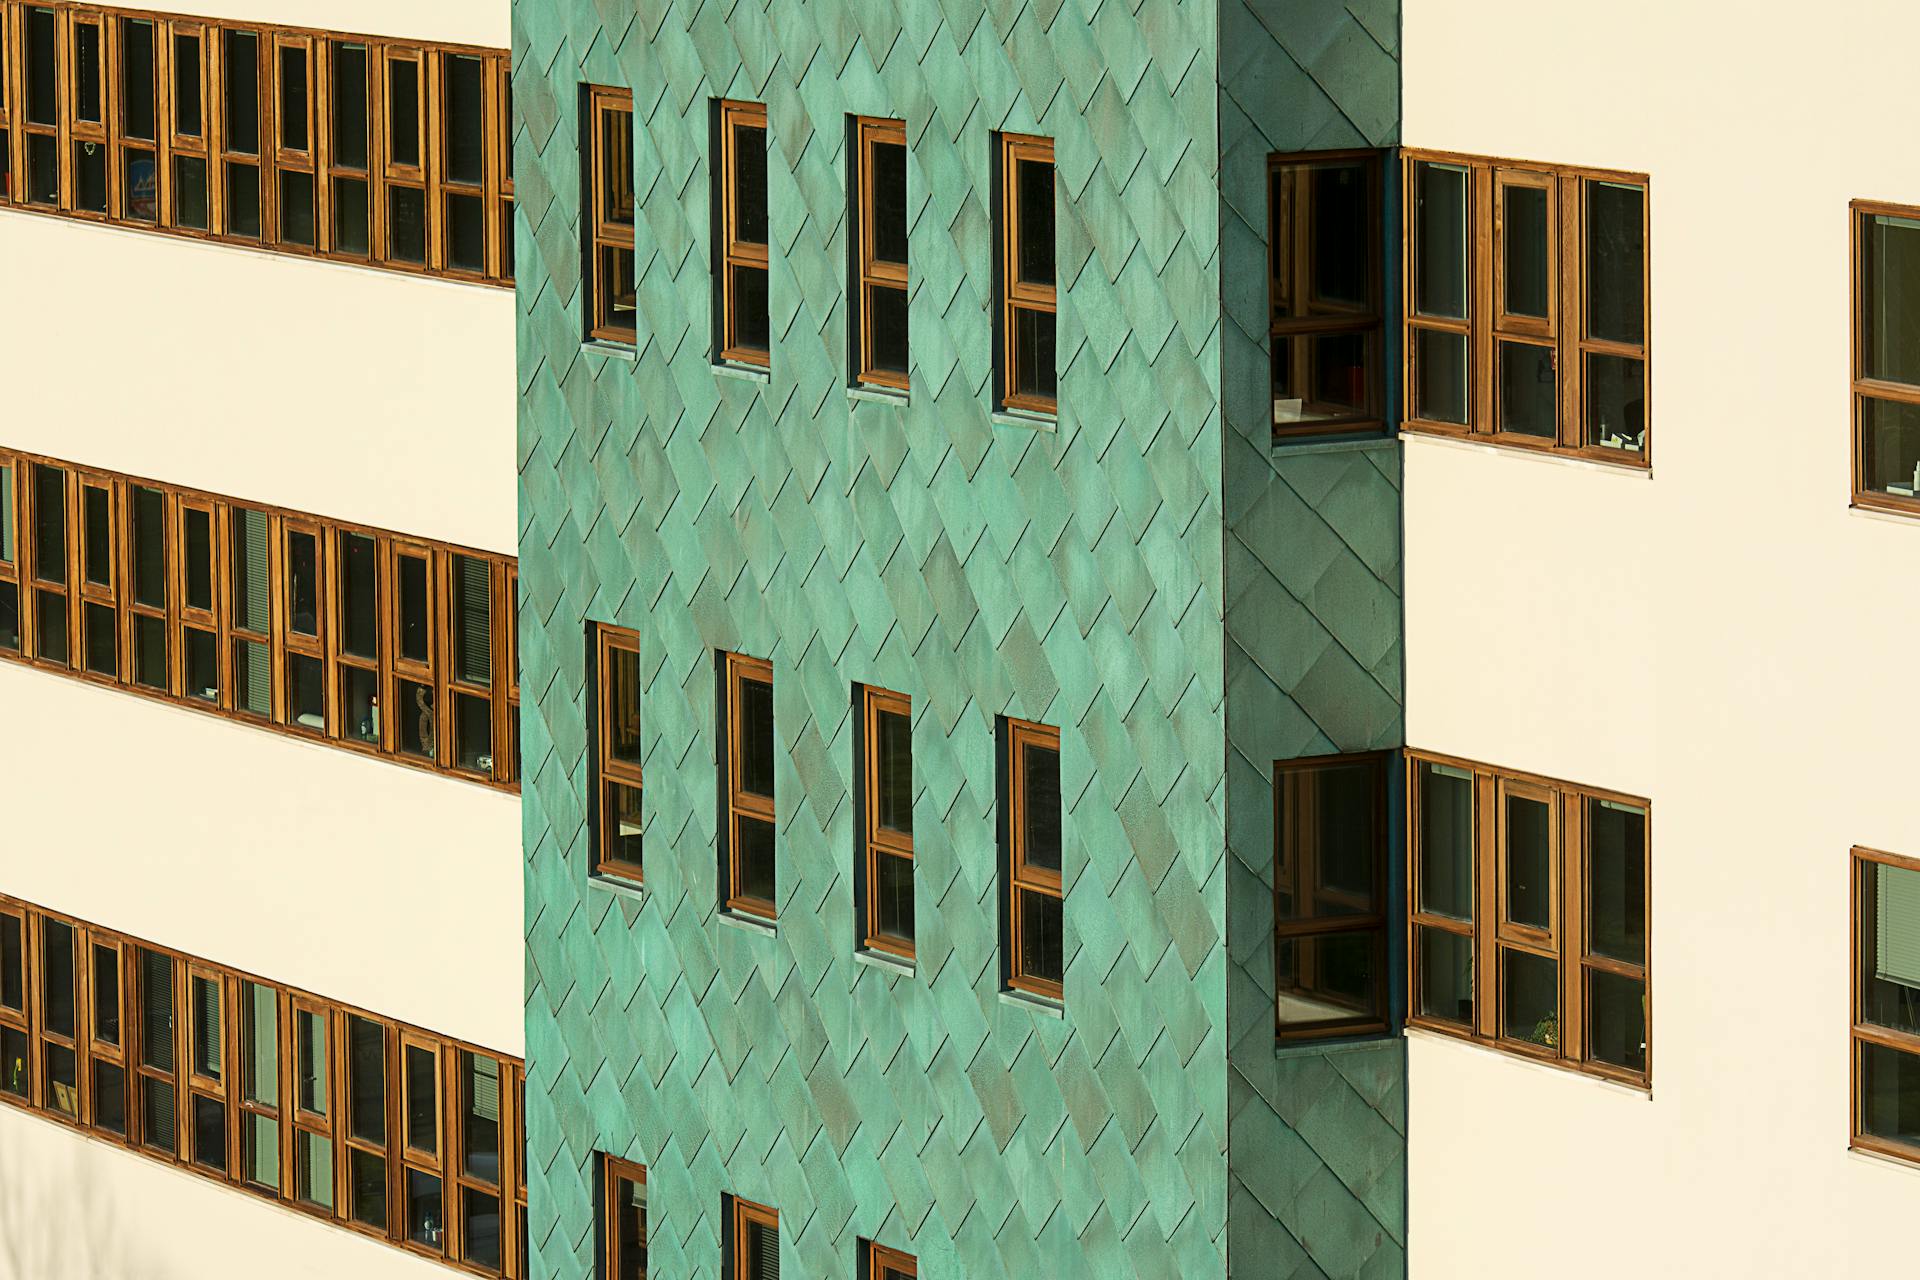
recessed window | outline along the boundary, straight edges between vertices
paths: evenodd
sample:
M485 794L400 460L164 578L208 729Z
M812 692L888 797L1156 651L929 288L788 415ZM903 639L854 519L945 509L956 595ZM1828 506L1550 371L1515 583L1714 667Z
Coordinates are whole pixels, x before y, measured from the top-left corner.
M0 1091L24 1101L31 1100L33 1073L29 1034L29 1015L27 999L27 920L23 913L0 905Z
M345 1020L346 1096L345 1152L348 1218L353 1222L384 1232L387 1226L387 1201L388 1030L383 1024L357 1014L348 1014Z
M1463 762L1414 754L1409 760L1412 896L1409 937L1412 960L1412 1021L1522 1054L1638 1084L1650 1081L1647 927L1649 808L1645 800Z
M636 203L632 98L629 90L594 86L586 89L585 148L589 162L583 167L587 185L585 196L590 216L582 222L588 233L586 277L590 284L588 300L588 337L628 345L635 341L637 317L634 240Z
M250 1187L276 1197L281 1189L281 1163L280 1140L282 1112L280 1090L281 999L275 988L244 979L239 985L240 1049L239 1078L241 1179Z
M1853 205L1854 229L1855 364L1853 384L1854 442L1854 500L1860 506L1920 513L1920 209L1856 201Z
M858 768L862 802L861 836L863 845L860 943L863 947L909 959L914 955L913 777L910 700L902 695L864 686L858 689Z
M767 162L768 126L764 105L729 101L718 104L719 162L715 170L715 206L719 216L717 244L718 355L721 360L766 367L770 364L768 171Z
M603 1157L601 1222L600 1231L604 1254L602 1275L605 1280L646 1280L648 1239L646 1170L643 1166L609 1156Z
M1386 820L1388 754L1369 753L1279 763L1275 771L1275 950L1278 1033L1282 1039L1365 1034L1387 1029L1389 1013L1387 941Z
M853 310L856 321L855 379L862 384L904 391L908 385L907 147L903 122L862 118L855 120L855 215L857 264Z
M39 980L41 1000L40 1045L46 1109L67 1122L77 1123L81 1116L79 1070L80 1033L78 1024L80 960L74 928L65 922L45 917L41 919Z
M1052 139L1005 134L996 136L998 191L996 219L1000 313L998 318L1000 402L1006 408L1046 415L1054 414L1058 397L1055 343L1057 298L1054 199L1054 155Z
M1649 448L1647 251L1648 181L1641 175L1410 152L1405 162L1407 258L1405 425L1410 429L1645 466Z
M635 631L597 624L591 628L594 641L595 705L596 722L594 783L596 789L593 873L642 881L642 751L640 735L640 685L639 640Z
M776 914L774 762L775 758L773 678L769 662L736 654L722 654L720 665L722 716L725 740L719 765L722 811L726 816L721 865L723 908L771 920Z
M169 1155L177 1150L178 1138L175 966L171 956L142 947L136 950L136 965L138 1016L136 1021L137 1043L138 1134L141 1145Z
M1856 848L1853 852L1854 888L1853 897L1856 983L1852 1037L1854 1059L1852 1141L1855 1147L1920 1163L1920 860Z
M881 1245L875 1242L862 1242L863 1258L862 1280L913 1280L917 1275L917 1263L913 1256Z
M778 1280L780 1272L778 1212L768 1207L731 1196L727 1203L728 1235L726 1245L726 1268L728 1280Z
M1276 441L1297 436L1379 431L1384 424L1381 152L1366 151L1274 157L1269 164L1269 281L1273 427Z
M460 1049L457 1068L460 1154L457 1163L458 1258L485 1270L499 1272L502 1266L502 1094L505 1082L501 1061L487 1055Z
M1064 901L1060 740L1057 728L1008 719L1003 721L1005 753L1001 807L1006 853L1008 933L1008 986L1052 1001L1062 998L1064 975Z

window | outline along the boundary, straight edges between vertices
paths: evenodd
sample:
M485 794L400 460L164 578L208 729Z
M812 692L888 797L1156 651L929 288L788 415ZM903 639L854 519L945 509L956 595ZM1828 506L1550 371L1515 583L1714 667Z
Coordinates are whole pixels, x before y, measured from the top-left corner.
M726 1280L778 1280L780 1272L778 1214L772 1208L730 1196L727 1203L728 1235L726 1243Z
M0 1098L205 1177L237 1186L430 1258L458 1262L464 1269L519 1280L529 1275L526 1257L523 1065L476 1048L0 897ZM442 1207L444 1181L457 1168L459 1221L449 1223Z
M647 1206L646 1171L643 1166L608 1156L603 1158L601 1239L603 1243L602 1280L645 1280L647 1273Z
M15 39L0 39L0 85L20 85L16 103L0 92L0 202L16 202L11 182L13 146L21 150L24 187L17 202L54 213L200 236L214 235L294 253L322 255L499 284L511 282L511 177L503 163L510 117L506 51L406 45L291 29L233 25L168 15L84 8L62 3L26 7ZM379 138L370 125L378 119L389 126Z
M725 101L718 105L720 162L716 171L715 207L719 214L717 277L719 359L763 367L770 364L768 175L767 164L767 117L764 105Z
M1853 495L1856 506L1920 513L1920 210L1855 200L1852 207L1854 228L1855 366L1853 371L1854 467Z
M775 827L775 753L772 669L768 661L723 653L720 660L722 722L725 727L724 755L719 763L725 824L721 849L722 907L770 920L776 916Z
M854 165L856 183L854 217L857 239L853 311L857 326L854 378L858 383L901 391L908 388L908 305L907 156L905 126L901 121L856 118Z
M1409 938L1413 1023L1486 1042L1519 1054L1642 1085L1650 1082L1647 932L1649 806L1645 800L1439 757L1409 755L1410 873L1413 898Z
M1007 852L1008 986L1051 1000L1062 999L1064 975L1062 821L1059 732L1054 728L1006 718L1002 721L1005 756L1002 768L1002 841Z
M1282 762L1275 767L1275 949L1278 1034L1283 1039L1365 1034L1387 1030L1389 1016L1386 849L1387 753L1367 753Z
M1407 272L1405 423L1407 428L1644 466L1648 453L1647 178L1638 175L1409 152L1406 160Z
M998 150L997 243L1000 314L998 318L1000 401L1005 408L1050 415L1056 411L1057 373L1055 365L1056 291L1053 140L1004 133L995 137Z
M517 783L517 685L495 679L503 664L511 671L510 559L235 502L125 477L0 452L0 658L30 653L39 663L119 686L512 789ZM22 617L18 595L24 583L31 604Z
M902 695L860 685L857 689L857 770L861 799L861 946L908 959L914 957L913 786L910 700Z
M1852 1027L1853 1075L1852 1146L1920 1163L1920 860L1855 848L1852 859L1854 878L1852 937L1856 948Z
M862 1280L913 1280L917 1275L917 1262L911 1255L885 1247L875 1242L862 1242L863 1255Z
M1269 284L1274 438L1381 430L1384 423L1381 152L1366 151L1272 157L1269 164Z
M594 640L595 704L595 765L590 786L596 788L593 873L642 882L642 750L640 734L640 690L639 639L634 631L596 624L589 629Z
M588 233L586 279L592 283L589 294L588 337L627 345L635 342L637 317L634 240L635 209L633 113L630 91L595 86L587 89L585 149L590 161L584 168L587 185L585 197L590 217L583 221Z

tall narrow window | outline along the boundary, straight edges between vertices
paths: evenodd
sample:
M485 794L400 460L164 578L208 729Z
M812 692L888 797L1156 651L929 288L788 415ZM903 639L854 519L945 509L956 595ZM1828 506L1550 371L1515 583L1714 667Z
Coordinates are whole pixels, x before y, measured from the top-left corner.
M71 924L41 916L39 980L41 991L40 1033L44 1107L52 1114L76 1124L81 1116L79 1066L80 1031L78 1025L80 969L76 933Z
M319 526L282 517L280 521L282 566L285 709L287 725L320 734L327 732L328 704L325 671L326 648L324 630L324 530Z
M864 1280L913 1280L917 1275L917 1262L913 1256L869 1241L862 1244L865 1255Z
M457 769L491 778L494 772L493 680L494 656L494 597L493 564L488 560L455 552L447 555L452 630L448 673L452 726L453 765Z
M139 1007L138 1042L139 1133L142 1145L170 1155L178 1149L179 1134L177 1100L175 967L171 956L141 948L136 951Z
M642 881L642 750L640 734L640 686L639 639L634 631L608 626L593 626L596 726L594 783L596 787L594 873L638 881Z
M297 998L291 1002L293 1108L292 1157L294 1202L331 1217L335 1202L333 1115L330 1093L333 1060L330 1050L330 1018L326 1009L315 1002Z
M224 230L227 235L252 240L262 239L263 197L260 169L262 146L261 76L262 44L258 32L228 29L221 32L223 189Z
M384 224L386 261L400 265L423 266L427 260L426 147L426 102L422 52L416 49L390 47L383 50L385 97L385 187L387 195Z
M646 1171L643 1166L609 1156L603 1157L600 1237L603 1245L603 1280L646 1280L648 1242Z
M388 1227L387 1170L388 1061L389 1031L383 1024L356 1014L347 1014L345 1038L346 1078L345 1146L348 1213L351 1220L384 1234Z
M1860 506L1920 513L1920 210L1855 201L1853 205L1854 230L1855 362L1853 385L1854 439L1854 502Z
M117 941L95 932L88 947L90 971L88 1049L91 1102L89 1121L93 1128L124 1139L128 1132L126 1039L123 1027L123 949Z
M1386 812L1388 756L1382 752L1282 762L1275 766L1275 865L1277 1027L1281 1038L1353 1035L1386 1030L1389 1013L1387 946Z
M914 956L913 785L910 700L904 696L869 687L858 687L858 765L862 802L862 917L860 945L909 959Z
M422 1037L405 1033L401 1037L401 1063L404 1124L402 1206L402 1229L407 1244L437 1256L444 1252L444 1140L441 1132L440 1103L441 1054L438 1046Z
M194 24L170 23L171 41L170 67L171 89L168 128L172 171L170 189L163 193L163 215L169 226L188 232L207 232L212 226L212 188L207 130L208 40L206 30Z
M1646 277L1647 179L1641 175L1415 153L1407 156L1405 242L1407 253L1405 420L1408 428L1645 466L1648 457L1646 365L1649 357Z
M726 1253L727 1280L778 1280L780 1272L779 1244L779 1217L777 1211L767 1206L729 1196L727 1204L728 1231Z
M590 210L586 271L591 284L587 322L589 338L631 345L635 341L637 318L634 241L635 209L633 111L630 91L596 86L587 89L584 148L590 159L585 169L587 203Z
M15 542L16 536L17 503L15 487L19 470L9 463L0 462L0 651L18 654L21 646L20 593L18 561Z
M228 571L231 593L230 630L234 709L242 714L264 719L273 718L272 591L270 585L271 548L268 516L264 511L233 506L228 513L230 531Z
M382 643L381 606L383 595L378 544L374 536L343 530L336 535L333 561L337 582L337 697L341 710L341 733L347 742L378 748L383 744L379 689Z
M117 588L118 536L117 498L112 480L105 477L82 475L79 486L79 561L81 665L86 673L114 681L119 677Z
M152 19L125 17L118 19L119 115L119 215L131 221L148 224L160 221L160 185L156 159L159 134L158 53L157 25Z
M281 1007L279 994L274 988L243 979L239 984L240 1048L239 1109L241 1176L245 1185L276 1197L281 1189L280 1124L280 1042Z
M71 666L68 606L69 564L68 473L62 469L35 462L32 467L33 478L31 518L32 575L35 583L33 625L34 652L39 659L58 666Z
M1275 157L1269 163L1269 285L1274 439L1299 436L1379 430L1384 422L1381 153L1368 151Z
M1060 739L1058 729L1011 719L1003 721L1005 752L1001 808L1006 854L1008 930L1008 986L1055 1001L1062 997L1064 976L1064 900Z
M24 10L19 24L24 38L20 95L22 110L21 138L25 159L25 201L30 204L54 207L61 205L61 187L59 139L61 85L59 73L58 36L59 14L50 7L30 7Z
M181 642L184 693L187 698L218 705L222 699L221 663L217 633L217 521L215 508L211 504L183 499L178 504L182 569Z
M764 105L723 101L719 106L720 162L716 168L715 208L719 211L718 262L719 359L766 367L770 362L768 169L767 165L768 123Z
M854 376L859 383L905 391L908 386L908 308L907 155L905 127L901 121L860 118L855 121L855 224L857 231L857 262L853 310L857 324Z
M1852 1146L1920 1163L1920 860L1857 848L1853 852L1853 939L1856 948L1852 1038L1853 1069Z
M459 1168L459 1259L495 1271L502 1265L501 1208L502 1149L501 1102L503 1072L498 1059L461 1050L458 1069L461 1154Z
M1647 951L1648 805L1642 800L1483 766L1410 755L1412 904L1410 938L1414 1022L1501 1046L1507 1050L1644 1086L1650 1079Z
M399 754L429 761L438 759L437 681L432 620L435 615L433 557L429 548L397 543L393 547L393 695L384 703L393 719L393 743Z
M105 29L98 15L72 13L68 32L71 73L68 130L71 147L71 212L104 217L109 211L108 172L108 136L105 97Z
M371 186L372 180L369 51L365 42L331 41L327 43L330 125L328 165L331 247L335 253L364 258L371 254Z
M272 43L270 67L272 75L271 100L276 108L270 133L275 167L275 198L279 244L308 251L317 246L316 146L314 41L308 36L276 35Z
M189 1123L192 1162L224 1177L228 1171L227 1108L228 1075L225 1048L225 981L220 975L190 964L188 968L189 1017Z
M1001 308L998 324L1000 348L1000 399L1006 408L1048 415L1055 413L1057 392L1055 341L1057 297L1056 280L1054 149L1052 139L1007 134L995 136L998 149L997 268Z
M32 1101L33 1057L30 1045L27 968L27 919L20 911L0 905L0 1091L24 1101Z
M16 74L12 50L17 37L11 28L10 19L0 19L0 204L11 203L15 194L12 173L12 157L11 144L13 136L10 86Z
M722 904L725 909L773 920L776 914L775 828L775 753L773 683L771 663L735 654L723 654L720 662L722 722L725 726L723 754L719 764L726 827L722 844Z
M128 603L131 616L131 664L134 683L163 693L171 688L168 633L168 609L170 597L170 545L167 536L167 501L164 491L134 483L126 486L131 558Z
M444 270L478 276L487 271L486 198L486 77L482 59L476 55L447 52L440 56L440 173L441 194L439 264Z

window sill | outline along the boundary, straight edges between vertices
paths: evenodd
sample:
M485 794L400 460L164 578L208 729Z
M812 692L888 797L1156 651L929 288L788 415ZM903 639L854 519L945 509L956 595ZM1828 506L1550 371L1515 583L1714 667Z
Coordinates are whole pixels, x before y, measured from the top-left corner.
M1390 432L1374 432L1370 434L1283 437L1272 441L1271 452L1273 457L1358 452L1386 451L1398 446L1398 437Z
M603 357L637 364L637 346L591 338L583 342L582 351Z
M641 903L645 902L648 892L642 884L610 876L590 873L587 878L589 888Z
M869 949L856 949L853 953L853 958L856 963L875 969L893 977L904 978L911 978L916 975L917 969L913 961Z
M1901 1171L1911 1177L1920 1177L1920 1165L1914 1158L1897 1155L1857 1144L1858 1140L1854 1138L1848 1152L1849 1159L1867 1163L1880 1168Z
M1909 524L1920 517L1920 504L1913 499L1904 499L1899 496L1867 492L1859 492L1854 495L1850 504L1851 511L1867 518L1876 518Z
M712 366L716 376L731 378L764 386L770 382L770 369L763 366L753 365L732 361L715 361Z
M1318 1055L1379 1050L1383 1047L1401 1042L1402 1038L1398 1033L1377 1031L1339 1037L1331 1037L1321 1040L1302 1039L1276 1040L1275 1055L1277 1059L1290 1059Z
M1021 1009L1039 1016L1048 1016L1065 1021L1064 1002L1045 999L1015 990L1003 989L997 994L1002 1005Z
M991 424L996 427L1019 428L1049 433L1058 433L1058 418L1045 416L1011 409L1002 408L995 411L991 416Z
M770 938L778 936L777 921L722 909L717 915L721 924L753 934Z
M1416 1025L1409 1025L1405 1032L1407 1038L1455 1046L1491 1055L1520 1069L1546 1072L1558 1076L1571 1076L1627 1097L1650 1102L1652 1093L1650 1081L1636 1083L1589 1069L1580 1063L1535 1056L1502 1048L1494 1042L1465 1035Z
M909 402L909 392L862 384L849 385L847 392L848 399L854 403L864 402L884 404L896 407L905 407Z
M1532 459L1542 463L1590 470L1598 473L1651 478L1653 473L1647 454L1626 455L1616 458L1571 452L1556 448L1518 444L1484 435L1472 435L1411 424L1403 424L1401 436L1448 447L1475 450L1492 449L1507 457Z

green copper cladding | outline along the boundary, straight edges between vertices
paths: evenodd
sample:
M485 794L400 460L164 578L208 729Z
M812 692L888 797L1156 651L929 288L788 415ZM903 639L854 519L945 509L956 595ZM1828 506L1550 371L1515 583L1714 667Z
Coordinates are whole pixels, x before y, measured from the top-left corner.
M1275 1059L1258 895L1269 894L1270 818L1239 811L1271 800L1259 757L1399 742L1397 455L1393 448L1272 460L1260 440L1265 302L1228 296L1263 266L1264 149L1319 144L1340 118L1315 79L1376 76L1366 130L1398 127L1393 15L1368 61L1325 41L1247 58L1236 1L764 0L750 3L515 0L514 63L530 1233L536 1277L592 1275L594 1151L648 1166L651 1270L667 1276L718 1277L723 1192L777 1207L786 1274L852 1280L859 1237L910 1251L931 1280L1067 1277L1276 1275L1387 1275L1404 1236L1401 1206L1381 1204L1404 1168L1398 1047ZM999 129L1056 139L1061 417L1052 432L992 417L991 133ZM1055 723L1062 729L1067 961L1064 1017L1002 997L994 771L995 715ZM847 115L904 118L909 146L912 384L906 404L847 393ZM918 966L910 976L854 957L852 682L879 684L913 697ZM715 650L769 657L775 670L780 922L772 935L723 921L716 908ZM772 372L765 380L711 367L710 101L765 101L770 125ZM633 626L641 636L646 892L622 896L586 882L586 621ZM639 341L631 354L583 346L578 103L586 82L634 90ZM1250 116L1290 121L1259 142ZM1337 1103L1326 1073L1367 1106Z

